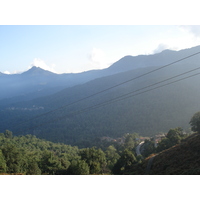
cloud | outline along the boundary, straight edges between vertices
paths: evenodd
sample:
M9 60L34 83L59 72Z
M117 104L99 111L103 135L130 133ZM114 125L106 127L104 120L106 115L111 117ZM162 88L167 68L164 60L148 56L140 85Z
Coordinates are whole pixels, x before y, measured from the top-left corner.
M200 38L200 25L181 25L183 26L179 26L182 30L190 33L195 37Z
M2 73L7 74L12 74L8 71L5 71Z
M102 50L97 48L93 48L92 51L89 56L90 61L98 64L102 63L105 59L105 55L103 51Z
M30 68L34 66L42 68L42 69L50 71L54 73L57 73L55 69L56 65L54 64L49 65L51 66L48 65L42 60L38 58L35 58L29 67Z
M5 70L7 71L2 72L5 74L19 74L23 72L24 71L16 71L16 70L12 72Z
M170 36L157 41L157 47L155 46L157 48L152 49L151 53L157 53L161 52L166 49L172 50L176 50L177 51L183 49L189 48L200 45L200 26L196 25L183 25L179 26L176 26L177 29L174 30L174 32L168 32L169 35ZM173 35L170 34L174 33L173 34Z
M153 52L154 54L159 53L166 49L170 49L169 45L161 43L161 45L160 43L154 51L153 49Z
M87 67L89 69L100 69L107 68L109 65L108 60L107 62L106 56L103 50L102 50L98 48L93 48L91 52L90 52L88 56L89 60L89 63Z

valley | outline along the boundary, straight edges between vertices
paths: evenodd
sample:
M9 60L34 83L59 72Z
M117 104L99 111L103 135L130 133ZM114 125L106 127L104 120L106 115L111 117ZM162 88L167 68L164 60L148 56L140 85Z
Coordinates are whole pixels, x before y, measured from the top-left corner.
M124 57L106 69L96 70L75 74L56 74L34 66L24 73L12 75L0 74L1 93L0 104L0 173L5 174L64 174L68 175L89 174L139 175L176 174L199 174L198 150L199 140L199 132L190 122L193 115L200 110L199 104L200 94L200 54L200 46L178 51L166 50L160 53L151 55L129 56ZM16 162L9 162L11 157ZM181 161L186 161L185 165Z
M53 94L45 93L46 89L40 89L43 96L37 97L33 95L30 99L19 100L18 96L1 100L0 107L1 111L0 115L1 119L0 128L1 132L7 129L12 131L15 135L28 134L33 134L40 138L46 139L55 142L62 142L73 145L81 145L90 141L91 145L98 138L105 136L117 138L126 133L132 133L136 132L144 136L153 136L161 132L165 132L171 128L179 126L185 129L189 128L188 122L194 113L199 110L200 86L200 78L196 75L198 68L198 64L200 60L199 55L192 56L182 61L163 67L167 63L173 62L200 50L200 46L180 51L174 51L166 50L158 54L152 55L132 57L128 56L121 59L108 68L103 70L95 71L98 76L93 76L94 71L75 74L73 75L82 77L83 79L75 78L72 80L82 81L82 83L74 82L75 86L67 85L66 81L70 82L71 79L63 78L65 74L59 75L34 67L28 71L20 74L26 80L35 83L31 85L25 84L29 91L38 90L37 84L43 82L49 82L48 90ZM89 79L83 80L87 73L91 75ZM60 89L55 91L51 89L54 85ZM166 86L158 88L164 80ZM191 78L185 79L188 71ZM183 80L177 82L179 74ZM16 88L15 93L20 93ZM174 81L174 84L170 84L170 81ZM7 82L8 88L11 85ZM12 75L8 79L11 81ZM0 77L0 81L5 80ZM20 91L24 89L21 86ZM161 70L157 70L160 66ZM6 83L1 84L6 86Z

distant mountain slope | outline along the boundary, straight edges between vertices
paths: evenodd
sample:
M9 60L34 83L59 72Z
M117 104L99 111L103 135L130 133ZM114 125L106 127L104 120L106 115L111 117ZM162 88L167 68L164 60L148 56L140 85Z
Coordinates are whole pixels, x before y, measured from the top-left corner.
M55 74L51 72L43 69L39 67L33 66L32 68L27 71L23 72L22 75L25 76L48 76L49 75L50 76Z
M90 80L95 78L96 71L92 72L76 74L56 74L42 69L38 67L33 67L25 72L21 74L8 75L4 74L0 75L0 90L1 94L0 99L0 105L6 105L6 104L29 100L43 96L49 95L57 92L65 88L84 83Z
M128 132L137 132L144 136L151 136L161 132L167 131L171 128L179 126L183 128L188 128L190 119L194 113L200 110L199 104L200 94L200 80L199 76L184 80L168 86L154 90L120 101L92 110L93 106L100 104L109 100L142 88L177 75L200 66L197 64L195 65L182 62L140 78L94 96L83 101L79 100L138 76L157 68L158 67L151 67L141 68L93 80L84 84L65 89L53 95L25 102L10 105L3 108L0 113L1 122L0 125L0 131L7 129L11 130L16 134L34 134L39 137L58 142L64 142L68 144L75 144L82 140L90 140L104 136L119 137ZM55 110L46 115L42 115L39 119L33 117L50 111ZM24 124L28 119L32 119ZM57 110L60 106L61 109ZM164 82L169 83L170 81Z
M200 46L196 46L196 47L191 48L178 51L169 50L165 50L159 53L155 54L148 55L130 56L126 56L121 59L117 62L112 65L108 68L105 70L109 71L113 71L112 70L118 73L135 69L140 68L151 66L160 66L168 64L171 62L178 60L198 52L200 51ZM200 57L198 56L196 56L191 59L185 60L184 63L187 64L195 64L200 63Z
M124 72L131 70L155 66L161 66L177 60L197 52L200 51L200 46L199 46L179 51L166 50L160 53L149 55L130 56L126 56L114 63L106 69L100 70L93 70L81 73L73 74L55 74L51 72L42 69L38 67L34 67L25 72L21 74L8 75L0 73L0 94L1 92L0 101L0 106L8 104L22 101L29 100L43 96L49 95L57 92L63 89L68 87L72 87L76 85L85 83L94 79L112 75L119 73ZM200 56L196 56L186 60L185 59L185 64L192 64L200 63Z

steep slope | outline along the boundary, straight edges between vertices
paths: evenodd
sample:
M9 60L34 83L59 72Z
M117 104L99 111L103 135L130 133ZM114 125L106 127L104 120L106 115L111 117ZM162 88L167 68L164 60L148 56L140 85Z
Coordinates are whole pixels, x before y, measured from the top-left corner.
M172 128L179 126L185 128L189 127L188 123L193 114L199 110L200 88L200 80L198 76L161 88L154 90L113 103L98 108L93 110L93 106L100 104L109 100L142 88L174 76L195 68L199 65L188 65L183 62L169 67L127 83L120 86L81 101L79 100L126 81L157 68L158 67L149 67L116 74L91 81L81 85L65 89L53 95L26 102L15 104L4 108L0 114L1 119L0 130L3 131L6 129L12 130L15 134L26 134L31 133L43 138L54 141L60 141L70 144L74 144L82 140L89 140L104 136L119 137L128 132L137 132L145 136L151 136L161 131L165 132ZM42 115L39 119L33 117L50 111L55 110L46 115ZM57 110L60 106L62 109ZM140 92L146 91L142 89Z
M151 168L149 172L150 175L199 175L200 173L200 134L192 134L192 135L182 141L181 143L161 152L155 156L152 162ZM134 166L128 171L124 174L146 174L147 164L148 166L149 161L152 156L148 157L143 163L137 166Z

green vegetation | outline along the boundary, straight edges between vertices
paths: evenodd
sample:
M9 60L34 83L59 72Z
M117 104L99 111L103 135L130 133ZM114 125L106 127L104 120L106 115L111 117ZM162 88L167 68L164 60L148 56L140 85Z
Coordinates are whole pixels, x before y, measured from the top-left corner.
M178 127L174 129L170 129L167 134L166 137L167 138L162 139L158 144L156 151L157 152L161 152L161 151L169 148L175 145L180 143L182 139L183 139L188 135L183 134L183 130L179 127Z
M143 155L146 158L141 162L139 162L130 166L127 170L123 171L123 174L142 175L147 174L147 168L148 168L151 159L154 155L153 163L151 163L150 171L148 174L157 175L199 175L200 173L200 133L198 128L200 123L200 112L196 112L193 116L190 121L191 129L197 133L188 132L190 133L184 133L182 128L178 127L173 129L170 129L166 135L166 137L162 138L158 143L157 147L153 146L154 142L153 139L145 140L143 147Z
M173 75L171 70L165 72L160 71L150 76L142 77L130 82L98 95L92 95L138 76L152 70L156 69L156 67L143 68L100 78L77 86L65 89L55 94L27 101L4 105L0 105L1 110L0 115L1 120L0 127L1 132L7 129L11 130L14 135L22 135L31 134L35 135L39 138L45 139L54 142L60 142L83 148L95 146L96 140L104 136L108 136L113 138L122 137L123 133L134 132L140 133L141 135L151 137L160 132L166 132L171 128L179 126L185 129L189 128L189 121L193 113L199 108L200 88L200 81L199 77L193 77L192 81L187 79L168 86L147 92L119 101L115 101L105 106L93 109L97 105L127 94L134 95L141 92L140 89L164 80L173 76L187 71L191 66L187 64L178 64L173 66ZM134 90L139 92L132 93ZM86 97L93 96L90 98ZM43 115L45 113L49 114Z
M152 154L156 152L155 142L154 141L152 137L150 140L148 140L146 139L143 145L144 149L143 147L144 151L142 153L143 156L146 157L147 157Z
M133 174L133 172L128 172L134 167L136 167L134 174L138 174L138 168L142 165L144 158L153 153L157 153L181 142L186 136L180 127L174 129L170 129L165 138L162 139L158 144L157 149L154 145L154 141L152 138L149 140L145 139L143 156L136 156L135 149L139 143L138 139L139 135L135 133L131 134L126 134L118 141L124 141L120 143L113 141L99 141L95 143L102 147L102 148L93 147L80 149L76 146L67 145L59 143L55 143L38 138L32 135L20 136L13 136L11 131L6 130L5 132L0 134L0 174L14 174L37 175L78 175L101 174L114 174L118 175L125 174Z
M78 149L78 147L59 143L55 143L38 138L32 135L20 136L13 136L11 131L6 130L5 132L0 134L0 174L14 174L37 175L43 174L50 175L77 175L100 174L113 174L114 171L118 170L117 174L121 174L123 170L132 164L137 161L134 154L134 148L137 144L136 137L137 134L125 134L124 137L125 143L120 145L116 143L102 143L104 151L100 148L95 147Z
M199 175L200 173L200 135L197 133L195 133L186 138L182 140L180 144L174 145L174 146L159 153L154 159L151 169L150 174L161 175Z
M116 163L113 168L113 173L115 174L119 174L117 175L123 174L124 171L130 169L130 168L132 165L137 163L136 157L135 157L133 152L127 149L126 149L122 152L121 156Z
M143 145L143 149L142 154L144 157L147 157L152 154L158 153L175 145L180 143L181 141L182 140L188 136L189 134L184 133L182 128L178 127L177 128L171 129L168 132L160 141L155 143L155 138L151 138L148 140L146 139Z
M170 130L155 146L155 138L146 139L142 147L142 155L136 156L135 151L137 146L140 142L138 133L126 134L121 138L113 139L108 137L104 137L104 140L95 141L98 147L83 148L79 149L77 146L73 146L60 143L55 143L41 139L40 139L33 135L19 136L13 136L11 131L7 130L3 133L0 133L0 173L3 174L45 175L78 175L101 174L114 174L118 175L125 174L146 174L144 169L148 163L148 159L155 155L161 155L162 160L165 165L162 168L163 174L167 174L176 173L170 167L175 164L169 158L169 161L163 161L165 159L162 155L169 151L171 157L173 157L173 153L176 154L175 158L178 163L180 159L179 155L171 149L178 149L180 154L183 149L189 155L191 149L195 159L200 160L195 157L199 157L199 149L200 137L198 131L195 136L196 141L190 139L192 135L184 133L182 128L178 127ZM199 161L195 162L195 166L187 168L186 170L181 171L181 174L199 174ZM153 164L158 168L150 173L159 173L159 166L164 165L155 156L156 163ZM195 121L196 125L200 123L200 118L197 118L197 113L192 117L191 121ZM190 158L184 157L187 163L190 167ZM183 146L186 143L188 150ZM191 126L195 125L190 122ZM163 170L168 169L168 172Z
M198 113L195 113L193 117L191 118L190 123L192 131L200 133L200 112L196 112Z

